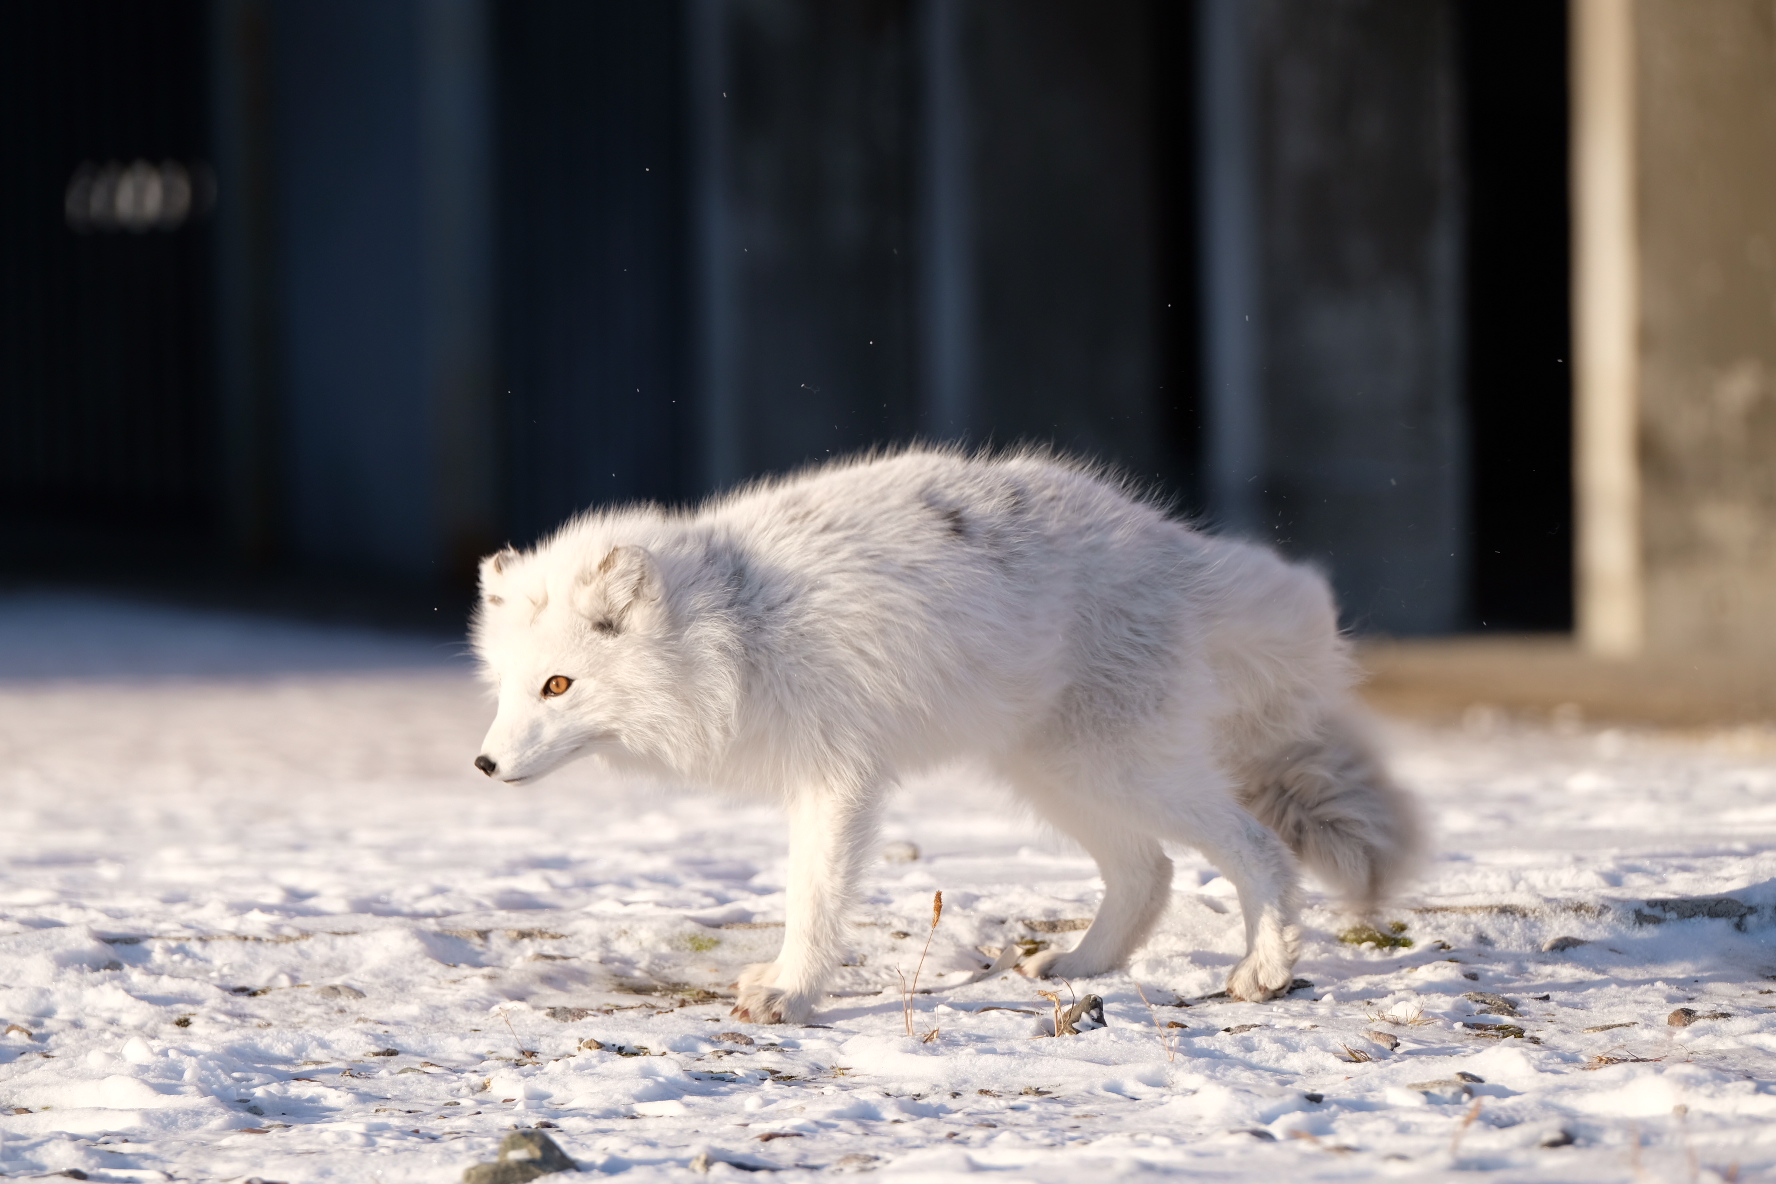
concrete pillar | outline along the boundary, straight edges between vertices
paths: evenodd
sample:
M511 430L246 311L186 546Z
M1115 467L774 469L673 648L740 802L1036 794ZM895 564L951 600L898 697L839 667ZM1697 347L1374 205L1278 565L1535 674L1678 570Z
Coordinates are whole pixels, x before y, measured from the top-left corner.
M1759 0L1574 0L1575 335L1580 367L1578 444L1580 629L1587 647L1605 655L1711 649L1744 654L1776 654L1776 299L1776 11Z
M1467 609L1466 438L1462 395L1461 220L1455 29L1450 0L1203 0L1198 38L1201 51L1204 391L1211 513L1226 529L1259 537L1321 564L1331 574L1350 624L1362 629L1407 634L1445 632L1465 625Z

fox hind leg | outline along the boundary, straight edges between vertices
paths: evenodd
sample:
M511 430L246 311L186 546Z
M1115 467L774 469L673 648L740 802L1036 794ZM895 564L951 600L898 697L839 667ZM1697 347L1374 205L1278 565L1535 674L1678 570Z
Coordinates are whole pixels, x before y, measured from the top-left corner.
M1023 962L1022 971L1034 977L1072 978L1093 976L1121 968L1151 935L1169 900L1173 866L1156 839L1135 832L1079 834L1073 834L1096 860L1105 884L1105 896L1089 928L1071 951L1046 950Z
M1086 976L1118 968L1148 939L1169 901L1172 867L1161 846L1162 838L1197 847L1228 879L1238 892L1245 924L1247 953L1228 976L1228 992L1244 1000L1263 1001L1287 992L1298 956L1298 878L1295 860L1279 837L1239 805L1224 777L1213 768L1186 760L1162 775L1153 772L1127 773L1106 781L1100 794L1067 793L1054 777L1024 777L1021 784L1047 820L1079 841L1099 864L1106 892L1099 914L1073 951L1045 951L1024 964L1025 973L1054 977Z
M1005 770L1015 786L1049 823L1081 844L1097 863L1106 888L1094 920L1072 950L1046 950L1024 961L1020 969L1033 977L1088 977L1121 968L1150 936L1168 904L1173 868L1157 838L1126 810L1116 809L1118 794L1093 794L1084 777L1068 777L1057 771L1065 763L1039 770L1027 767Z

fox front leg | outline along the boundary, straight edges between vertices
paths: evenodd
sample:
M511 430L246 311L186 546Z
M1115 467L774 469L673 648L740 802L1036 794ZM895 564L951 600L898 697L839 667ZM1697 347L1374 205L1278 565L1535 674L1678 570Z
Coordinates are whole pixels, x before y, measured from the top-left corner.
M735 985L739 996L731 1014L755 1023L804 1022L810 1018L844 952L846 921L863 865L875 842L880 792L875 789L841 791L829 786L811 787L791 798L789 809L790 832L785 939L777 961L746 966Z

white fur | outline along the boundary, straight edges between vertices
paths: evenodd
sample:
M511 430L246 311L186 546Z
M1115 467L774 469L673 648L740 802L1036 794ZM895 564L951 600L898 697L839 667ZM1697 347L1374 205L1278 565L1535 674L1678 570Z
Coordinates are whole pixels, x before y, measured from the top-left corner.
M1003 776L1034 810L1093 854L1106 881L1103 905L1076 948L1027 962L1027 972L1078 978L1118 968L1147 938L1167 905L1172 870L1162 840L1197 846L1238 889L1249 951L1227 979L1231 994L1258 1001L1288 990L1296 955L1297 864L1275 826L1315 870L1365 908L1393 885L1418 846L1411 803L1389 784L1353 722L1351 665L1324 579L1262 548L1196 533L1093 469L1031 452L994 457L916 450L843 462L743 490L685 514L645 506L582 516L527 554L506 550L483 562L475 641L499 703L482 751L496 777L526 782L576 757L596 754L623 768L781 799L791 818L786 939L778 960L743 973L735 1013L763 1022L807 1018L841 954L846 912L874 843L882 797L900 777L965 757ZM565 694L546 698L541 689L556 674L574 680Z

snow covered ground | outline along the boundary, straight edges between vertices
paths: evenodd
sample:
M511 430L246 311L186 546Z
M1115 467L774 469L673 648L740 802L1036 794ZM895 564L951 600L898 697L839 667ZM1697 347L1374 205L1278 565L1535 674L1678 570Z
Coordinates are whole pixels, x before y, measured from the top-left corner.
M770 957L781 930L784 830L770 810L605 780L584 767L520 790L492 785L469 767L490 711L451 645L77 598L12 595L0 603L0 1173L84 1173L89 1180L454 1181L514 1126L542 1125L588 1171L681 1180L700 1154L712 1180L772 1167L782 1180L841 1170L922 1182L996 1171L1002 1179L1065 1182L1180 1176L1239 1181L1473 1178L1520 1181L1755 1180L1776 1166L1776 745L1767 733L1677 737L1517 726L1476 712L1460 731L1389 725L1399 775L1427 800L1440 845L1417 890L1394 911L1414 945L1392 951L1339 942L1346 921L1318 903L1307 912L1302 990L1267 1006L1213 998L1239 949L1239 913L1224 880L1183 850L1164 932L1125 974L1057 988L1103 995L1110 1026L1072 1037L1035 1038L1051 1005L1016 974L918 997L909 1039L893 971L913 971L939 888L946 902L921 985L959 981L1004 943L1070 941L1099 892L1089 862L963 772L906 788L885 836L922 854L877 866L855 930L854 957L817 1027L757 1028L730 1020L720 996L741 964Z

